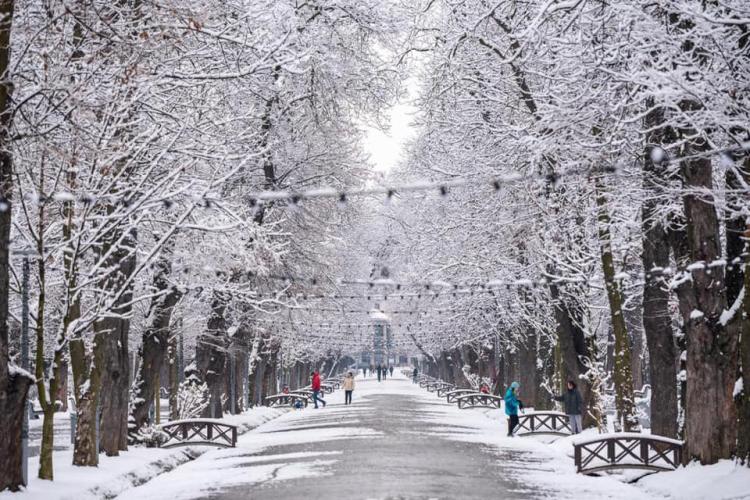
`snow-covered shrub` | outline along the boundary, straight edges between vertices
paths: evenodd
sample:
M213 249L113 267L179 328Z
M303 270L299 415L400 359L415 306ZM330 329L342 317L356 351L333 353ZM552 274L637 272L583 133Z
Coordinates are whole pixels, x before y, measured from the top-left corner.
M132 437L132 441L136 444L141 444L150 448L159 447L168 440L168 435L157 426L152 424L150 425L144 426L135 433Z
M209 405L209 393L207 383L202 383L193 378L189 377L179 385L177 397L177 419L179 420L200 417L203 411Z

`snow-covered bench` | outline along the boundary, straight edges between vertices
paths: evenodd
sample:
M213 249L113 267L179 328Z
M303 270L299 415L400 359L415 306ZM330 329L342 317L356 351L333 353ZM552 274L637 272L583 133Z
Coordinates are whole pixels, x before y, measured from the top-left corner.
M481 393L472 393L457 397L456 400L459 409L466 409L479 407L500 409L503 399L502 397Z
M570 435L571 431L569 419L567 415L563 413L554 411L537 412L529 412L518 415L519 419L519 424L515 434L522 435L546 434L557 435Z
M293 393L287 394L278 394L265 397L265 405L269 407L279 407L288 406L295 407L298 403L305 407L307 406L310 398L306 395L297 394Z
M667 471L676 469L682 462L683 441L677 440L655 435L634 433L611 433L574 441L574 458L577 472L587 474L605 471L623 469L643 469L657 471Z
M159 426L160 430L164 432L167 438L165 442L161 444L161 448L168 448L180 446L189 446L202 445L223 447L227 448L236 446L237 436L237 426L225 423L220 420L210 419L188 419L184 420L175 421Z

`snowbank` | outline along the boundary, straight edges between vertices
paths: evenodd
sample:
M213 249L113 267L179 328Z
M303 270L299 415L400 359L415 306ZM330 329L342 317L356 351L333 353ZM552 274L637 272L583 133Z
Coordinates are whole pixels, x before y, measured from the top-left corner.
M216 448L195 446L170 449L132 447L129 451L123 452L117 457L108 457L101 454L99 467L77 467L72 465L72 450L54 452L54 481L44 481L35 477L38 466L38 456L29 460L30 485L21 493L0 492L0 500L79 500L113 498L124 491L147 482L156 477L198 457ZM220 422L236 425L239 433L244 433L289 411L288 409L258 407L239 415L228 416Z
M636 485L647 492L658 496L684 500L712 499L721 500L731 500L750 499L750 468L741 465L729 460L723 460L716 464L704 466L696 463L678 469L672 472L664 472L647 476L639 480Z

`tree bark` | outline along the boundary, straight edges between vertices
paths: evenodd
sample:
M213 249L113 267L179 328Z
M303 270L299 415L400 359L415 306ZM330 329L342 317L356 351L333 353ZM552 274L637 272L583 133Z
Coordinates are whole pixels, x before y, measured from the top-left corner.
M742 309L740 346L739 353L741 368L740 376L743 382L742 392L737 396L738 420L737 457L750 467L750 292L750 274L747 270L750 263L750 226L748 226L745 233L745 255L743 260L745 264L744 281L744 295Z
M127 450L128 442L128 425L130 377L130 368L128 350L132 294L132 286L129 287L111 307L111 312L94 323L94 331L101 339L102 344L96 344L103 349L103 365L97 368L101 371L100 414L100 449L110 456L117 456L121 450ZM135 252L136 240L135 230L131 229L129 233L122 236L119 231L114 233L111 240L104 245L105 250L112 245L118 245L112 253L106 268L117 266L117 275L107 279L106 288L114 292L119 292L123 284L135 270L136 262Z
M585 404L590 400L590 386L586 376L589 369L582 360L591 359L584 333L580 326L583 316L576 306L568 304L561 296L558 286L554 283L550 283L549 288L555 314L557 335L560 360L560 374L562 386L568 380L576 381ZM583 426L588 427L596 423L587 410L583 417Z
M230 297L224 292L214 291L211 306L211 312L207 322L207 330L199 336L196 351L196 365L202 381L208 385L210 402L204 411L204 417L213 418L222 418L223 414L222 407L222 399L224 383L224 374L226 362L226 353L228 345L227 338L227 328L225 316Z
M718 218L712 195L712 165L708 154L710 147L693 129L680 130L682 136L688 139L682 155L688 158L681 162L681 172L686 190L700 190L700 194L689 191L682 197L687 225L687 241L691 263L706 263L704 268L684 271L692 274L692 288L686 299L691 312L683 317L686 326L687 344L686 459L695 458L705 465L732 456L736 450L737 416L733 393L738 364L738 322L723 322L720 317L726 308L725 273L723 266L709 268L708 264L722 257ZM683 112L689 113L700 108L700 104L690 101L681 102Z
M546 333L542 332L538 337L536 356L535 378L534 383L537 389L534 404L535 409L540 410L551 410L553 407L552 395L558 391L552 391L554 372L554 348L549 337Z
M597 192L596 199L598 211L598 230L602 267L609 305L613 331L615 340L614 353L614 369L613 376L616 394L615 398L618 417L622 424L625 431L629 432L637 429L638 423L634 409L634 401L629 338L622 307L623 301L621 286L621 282L616 276L611 246L610 225L610 219L605 189L599 177L595 180Z
M0 430L0 491L7 489L17 492L23 484L22 467L21 433L28 389L33 382L33 378L19 371L10 365L8 324L9 316L10 237L12 211L13 171L10 135L9 131L12 119L11 106L12 84L10 80L9 69L11 34L15 3L11 0L0 0L0 91Z
M660 132L653 132L648 136L643 167L643 185L646 196L642 206L642 224L643 246L642 260L645 273L643 296L643 324L649 355L649 371L652 390L651 403L651 430L653 434L674 438L678 436L678 405L676 375L676 352L669 308L669 290L662 272L670 266L669 254L670 249L668 232L658 215L661 207L666 203L663 185L666 173L663 163L654 163L654 149L667 138ZM651 128L664 122L663 108L653 108L646 117L646 128Z
M172 355L170 359L169 371L170 375L170 412L173 417L177 412L177 365L175 357L176 343L170 336L170 327L173 310L183 295L181 291L170 284L169 279L171 272L171 256L165 255L156 262L156 271L154 277L154 290L163 294L152 300L147 317L147 327L144 331L139 354L141 361L132 390L133 395L132 408L133 427L131 431L136 432L148 422L149 410L151 403L160 389L154 384L162 370L168 349Z

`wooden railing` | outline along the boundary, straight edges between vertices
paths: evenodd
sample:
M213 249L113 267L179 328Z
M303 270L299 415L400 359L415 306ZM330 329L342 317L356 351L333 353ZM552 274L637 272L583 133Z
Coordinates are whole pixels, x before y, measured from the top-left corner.
M482 393L471 393L456 398L456 402L458 403L458 408L463 409L467 409L479 407L490 408L500 408L503 400L501 397Z
M435 392L442 388L450 387L454 386L445 382L439 381L432 381L425 386L428 392Z
M655 435L632 433L614 433L580 441L574 442L574 458L577 472L587 474L605 471L623 469L642 469L658 471L674 470L681 464L683 443L684 442Z
M455 390L455 385L451 384L446 384L443 386L438 388L436 392L436 393L438 397L445 397L448 392Z
M565 413L551 412L531 412L518 415L519 419L519 424L515 434L522 435L544 434L561 435L570 435L571 433L569 418Z
M167 440L160 446L163 448L169 448L179 446L188 446L203 445L225 447L235 447L237 440L237 427L217 420L209 419L190 419L171 422L160 426L160 429L166 434Z
M455 389L447 392L446 391L445 396L448 403L456 403L457 398L463 396L470 394L475 394L478 392L473 389Z
M279 407L288 406L295 407L299 404L306 408L310 399L307 395L292 393L291 392L287 394L278 394L265 397L265 405L269 407Z

